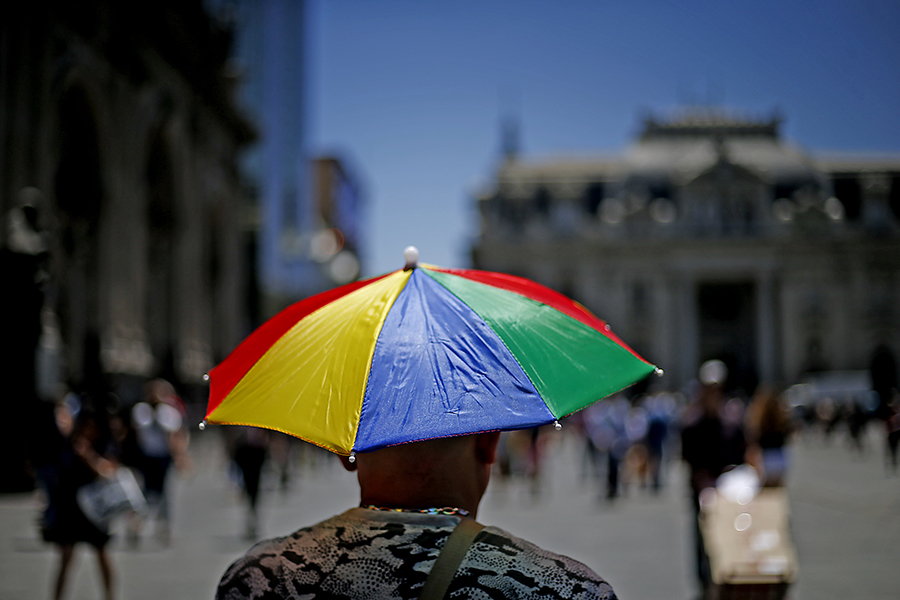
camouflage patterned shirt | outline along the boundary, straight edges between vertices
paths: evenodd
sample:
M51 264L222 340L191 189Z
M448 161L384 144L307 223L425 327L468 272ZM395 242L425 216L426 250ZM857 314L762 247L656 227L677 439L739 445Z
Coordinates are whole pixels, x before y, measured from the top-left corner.
M416 599L420 593L426 578L442 547L458 522L454 516L376 511L362 508L355 508L313 526L301 529L289 536L260 542L227 569L219 584L217 600L293 598L297 599ZM614 600L616 596L610 586L587 566L570 558L547 551L495 527L488 526L481 531L468 551L448 590L447 598L497 599L502 598L554 598Z

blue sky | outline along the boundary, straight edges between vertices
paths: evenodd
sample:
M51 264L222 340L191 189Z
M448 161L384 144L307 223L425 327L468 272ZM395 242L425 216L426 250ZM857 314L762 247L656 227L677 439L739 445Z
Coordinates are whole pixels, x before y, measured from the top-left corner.
M623 150L637 130L643 113L664 113L686 103L709 104L765 115L778 108L786 119L782 130L786 138L812 150L900 151L900 3L888 1L832 1L676 2L417 1L311 0L308 6L309 148L315 152L335 152L347 159L363 184L367 200L363 275L372 275L403 267L402 250L409 243L419 246L423 262L460 267L469 265L468 252L477 225L473 195L491 179L499 157L499 118L511 113L520 120L522 154L527 158Z

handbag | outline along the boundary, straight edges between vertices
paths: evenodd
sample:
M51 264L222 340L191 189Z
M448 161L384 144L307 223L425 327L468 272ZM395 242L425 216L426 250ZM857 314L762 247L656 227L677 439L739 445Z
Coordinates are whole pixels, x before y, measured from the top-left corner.
M99 477L94 481L79 488L76 493L76 499L79 507L86 517L95 525L103 531L107 530L112 519L121 514L133 511L139 513L145 513L147 509L147 504L140 487L131 469L124 467L118 467L112 477Z

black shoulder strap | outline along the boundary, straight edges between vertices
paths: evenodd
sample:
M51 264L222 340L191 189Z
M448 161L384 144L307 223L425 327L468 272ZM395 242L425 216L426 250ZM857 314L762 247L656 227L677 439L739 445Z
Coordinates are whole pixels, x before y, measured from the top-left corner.
M442 600L468 549L484 526L470 517L462 519L448 538L441 551L424 584L419 600Z

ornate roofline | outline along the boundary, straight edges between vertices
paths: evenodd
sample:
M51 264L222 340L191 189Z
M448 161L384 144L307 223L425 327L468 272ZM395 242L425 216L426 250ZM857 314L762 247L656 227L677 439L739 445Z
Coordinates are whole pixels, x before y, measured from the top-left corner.
M704 108L694 107L681 111L673 117L661 118L651 115L644 118L643 130L640 136L641 141L691 137L713 137L717 138L736 137L761 137L775 139L780 137L779 129L783 118L776 112L765 118L754 118L713 107Z

